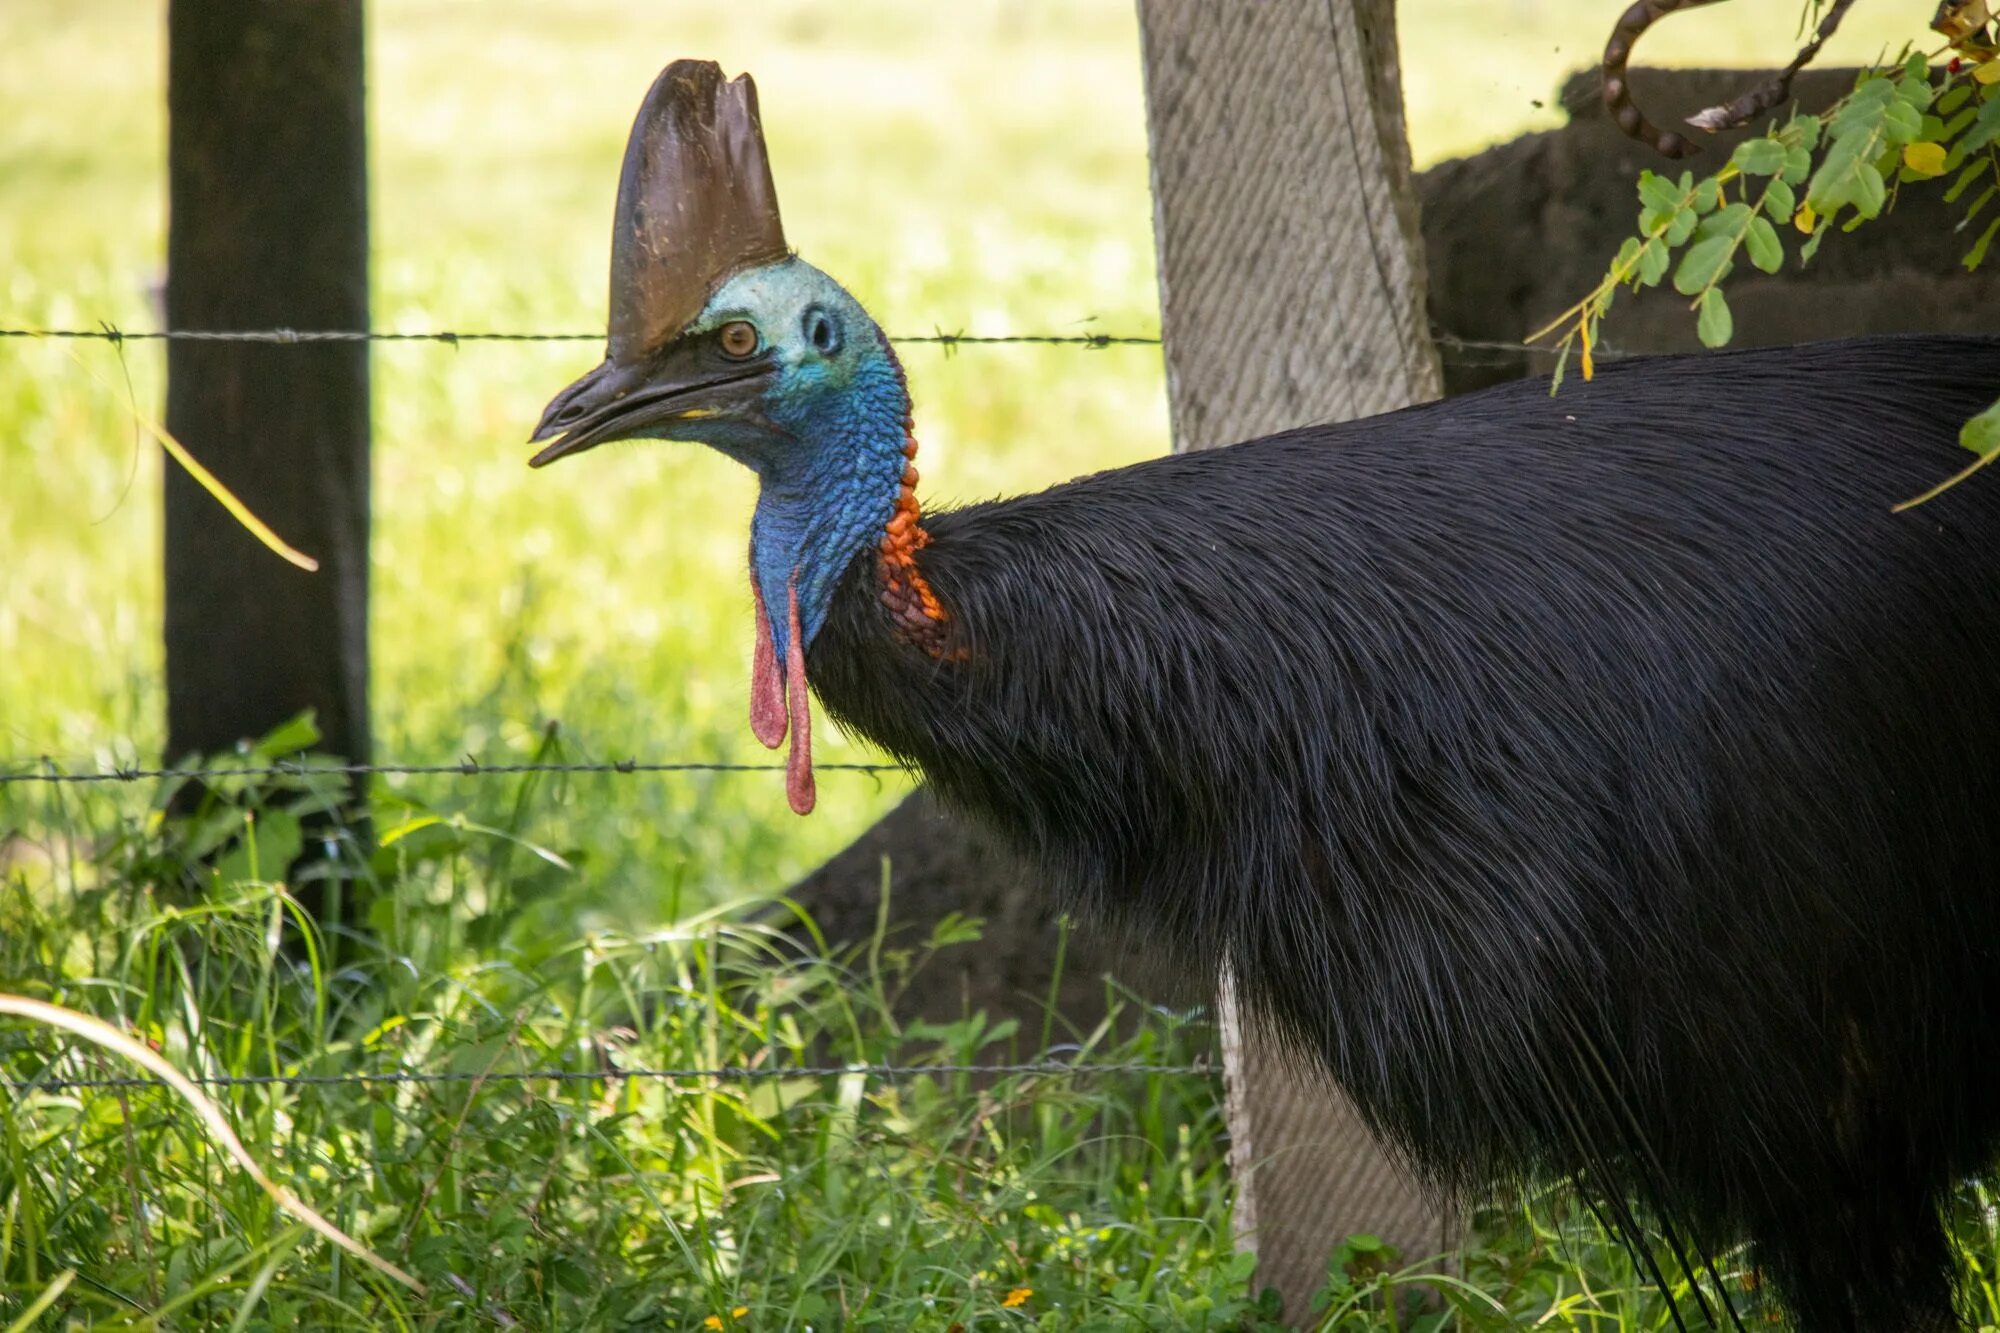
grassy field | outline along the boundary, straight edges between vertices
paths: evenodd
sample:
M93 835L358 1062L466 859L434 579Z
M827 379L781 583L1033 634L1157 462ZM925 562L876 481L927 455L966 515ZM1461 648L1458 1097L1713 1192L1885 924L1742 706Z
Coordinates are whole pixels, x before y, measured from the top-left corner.
M286 1223L156 1090L10 1090L0 1122L0 1330L72 1269L50 1319L104 1327L1245 1328L1258 1320L1228 1240L1229 1201L1214 1080L1153 1074L1074 1081L1044 1077L463 1083L231 1088L223 1099L252 1149L341 1223L430 1284L420 1299L383 1284ZM901 784L828 772L815 816L797 821L768 775L382 784L377 933L305 957L272 873L297 843L299 790L255 792L256 825L165 817L163 792L0 789L0 985L118 1018L191 1070L243 1074L1010 1060L1040 1049L1042 1035L962 1025L901 1031L885 1015L900 978L977 944L838 952L747 924L747 913L892 803ZM601 328L608 212L631 108L665 58L699 53L757 73L791 241L854 289L892 332L1153 331L1158 322L1133 9L1110 0L695 4L381 0L370 11L376 325L387 330ZM742 554L750 481L704 450L630 447L531 476L522 442L546 398L598 355L589 345L416 345L377 350L374 659L379 753L404 759L527 758L557 721L567 757L759 759L744 724L750 633ZM136 436L123 383L149 413L162 396L158 348L3 342L0 358L0 763L45 754L83 765L153 758L161 743L157 451ZM164 245L163 5L139 0L5 0L0 21L0 325L152 327ZM931 502L1013 492L1166 450L1163 379L1156 349L941 350L907 348ZM1614 2L1500 0L1403 20L1412 138L1420 164L1553 123L1552 91L1601 42ZM1492 1218L1447 1314L1459 1326L1668 1327L1665 1309L1587 1219L1548 1200ZM1795 7L1744 2L1665 25L1647 54L1676 63L1745 63L1790 52ZM1127 1036L1060 1032L1093 1061L1179 1064L1211 1052L1200 1018L1138 1008ZM1333 1327L1396 1327L1394 1264L1358 1251L1334 1285ZM0 1079L119 1072L12 1027L0 1029ZM1888 4L1860 7L1831 59L1867 59L1924 17ZM1963 1237L1983 1283L1998 1253L1983 1198L1968 1196ZM238 848L207 878L192 868L227 839ZM866 756L827 734L822 762Z
M631 106L664 58L696 52L757 72L792 242L849 283L892 332L1151 330L1158 325L1133 9L1116 3L774 3L747 8L503 0L387 0L371 9L376 322L382 328L601 328L608 212ZM744 718L750 640L741 542L751 497L748 478L705 450L627 447L543 476L526 472L521 442L546 398L597 355L590 346L415 345L377 350L375 656L378 750L397 757L516 756L555 718L578 753L731 759L751 754ZM136 437L111 349L10 343L0 350L0 661L0 756L47 754L83 762L154 755L160 743L157 450ZM12 0L0 10L0 324L149 326L163 256L163 7L134 0ZM1154 349L943 351L907 349L932 502L1004 494L1164 451L1167 443L1161 367ZM594 859L567 902L578 918L640 928L657 920L664 875L699 898L777 887L862 827L898 795L895 785L830 774L820 814L795 821L766 777L581 784L541 833ZM1414 151L1425 162L1554 121L1549 94L1602 35L1604 4L1503 0L1436 29L1406 16L1403 32ZM1734 5L1660 29L1661 58L1726 62L1789 49L1791 5ZM1901 31L1887 5L1857 13L1842 52L1866 55ZM159 403L162 354L139 344L124 353L140 405ZM421 794L446 804L463 794L433 779Z

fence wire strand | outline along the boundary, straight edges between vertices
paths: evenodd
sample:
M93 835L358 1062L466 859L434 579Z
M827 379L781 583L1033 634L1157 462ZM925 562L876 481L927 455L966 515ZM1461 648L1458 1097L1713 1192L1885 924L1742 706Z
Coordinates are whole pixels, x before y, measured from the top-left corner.
M0 327L0 339L89 340L120 344L130 341L165 341L292 346L350 343L433 343L454 346L473 343L544 343L603 342L605 333L598 331L417 330L413 331L261 329L229 330L174 329L126 330L105 321L95 328ZM1161 346L1163 338L1156 334L1095 333L1061 334L1036 333L983 335L939 331L928 334L892 335L891 341L899 344L936 345L949 349L961 346L1038 345L1099 349L1120 346ZM1553 348L1520 342L1463 337L1444 331L1433 331L1433 342L1454 351L1512 354L1552 354ZM1613 348L1600 346L1597 354L1600 359L1616 359L1623 354Z
M604 342L605 332L300 330L285 328L241 330L200 330L194 329L126 330L107 323L97 328L0 328L0 338L104 341L114 343L133 341L169 341L296 346L309 344L429 342L455 346L464 343L539 343ZM1093 333L976 335L938 331L930 334L892 336L891 341L903 344L931 344L944 346L1043 345L1101 348L1116 346L1159 346L1162 340L1158 335Z
M186 1075L193 1084L208 1088L522 1084L531 1083L757 1081L858 1077L882 1079L956 1075L1035 1076L1107 1076L1111 1075L1214 1076L1220 1068L1207 1062L1164 1064L1131 1062L1087 1063L1053 1060L1007 1063L796 1065L655 1068L545 1069L502 1071L393 1071L340 1074ZM11 1094L169 1087L165 1080L143 1075L109 1075L83 1078L0 1079L0 1088Z
M391 775L442 775L477 777L534 774L580 774L757 773L786 771L783 763L691 761L662 762L623 760L584 762L547 761L491 763L468 757L457 762L360 764L282 760L264 764L207 767L197 766L126 767L69 771L45 756L30 763L16 760L0 768L0 785L36 783L54 784L130 783L150 780ZM815 764L815 771L884 774L906 772L902 766L890 763L838 762Z

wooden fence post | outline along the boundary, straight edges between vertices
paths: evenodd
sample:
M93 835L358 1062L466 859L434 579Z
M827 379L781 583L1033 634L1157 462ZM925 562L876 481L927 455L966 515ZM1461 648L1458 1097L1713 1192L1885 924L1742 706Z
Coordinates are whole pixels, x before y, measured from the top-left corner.
M1253 5L1218 5L1205 0L1140 0L1167 374L1176 449L1207 449L1309 423L1363 417L1440 396L1440 373L1425 315L1421 243L1403 119L1392 0L1263 0ZM1400 1246L1411 1261L1434 1254L1446 1245L1445 1224L1382 1152L1344 1099L1299 1081L1236 1006L1226 980L1221 1004L1239 1240L1258 1254L1260 1284L1279 1288L1290 1320L1305 1319L1309 1294L1324 1282L1330 1247L1346 1234L1368 1231Z
M276 346L176 341L168 345L167 426L228 486L287 540L320 560L320 572L306 574L265 551L178 469L168 468L165 485L165 630L169 757L225 748L311 707L317 713L324 749L359 763L369 759L367 615L369 503L369 350L362 342ZM169 326L196 329L365 329L369 324L362 0L173 0L169 10L169 267L166 304Z

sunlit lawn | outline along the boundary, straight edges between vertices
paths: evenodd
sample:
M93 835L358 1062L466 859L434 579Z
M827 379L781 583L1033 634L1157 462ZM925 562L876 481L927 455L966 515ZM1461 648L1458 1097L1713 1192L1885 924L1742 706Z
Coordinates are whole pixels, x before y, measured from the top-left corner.
M696 53L757 73L790 237L802 253L848 282L892 332L1154 330L1158 326L1134 10L1127 3L551 4L514 0L385 0L370 11L376 325L383 328L591 330L602 326L608 220L619 152L635 100L664 59ZM749 612L741 557L749 479L698 449L625 447L548 474L529 475L521 442L545 399L598 354L591 345L415 345L377 349L375 659L379 752L410 759L518 753L545 720L559 719L578 753L744 759ZM84 761L154 755L160 743L157 451L135 436L121 371L149 411L159 402L162 358L156 346L64 345L0 342L0 752ZM0 324L150 327L164 249L163 5L132 0L7 0L0 21ZM1155 349L943 351L907 348L931 502L1006 494L1166 449L1161 367ZM783 883L894 800L898 784L830 775L818 815L798 822L764 776L582 783L540 833L593 856L572 903L651 921L668 877L697 898ZM1420 162L1552 122L1550 91L1601 39L1607 4L1509 0L1443 17L1407 12L1402 23L1413 140ZM1794 18L1785 5L1734 5L1663 25L1648 54L1723 63L1787 50ZM1857 14L1841 51L1867 54L1900 29L1887 6ZM449 780L430 780L427 795L455 800Z

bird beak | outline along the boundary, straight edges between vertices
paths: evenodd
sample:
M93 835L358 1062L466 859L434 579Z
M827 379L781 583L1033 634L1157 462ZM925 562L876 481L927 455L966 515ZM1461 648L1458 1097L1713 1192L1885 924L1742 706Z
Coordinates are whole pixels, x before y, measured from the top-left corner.
M535 468L610 441L637 438L674 438L673 425L720 418L762 423L761 396L774 368L764 359L724 368L712 364L676 371L671 352L663 365L624 365L608 359L552 399L529 442L552 441L529 461Z

